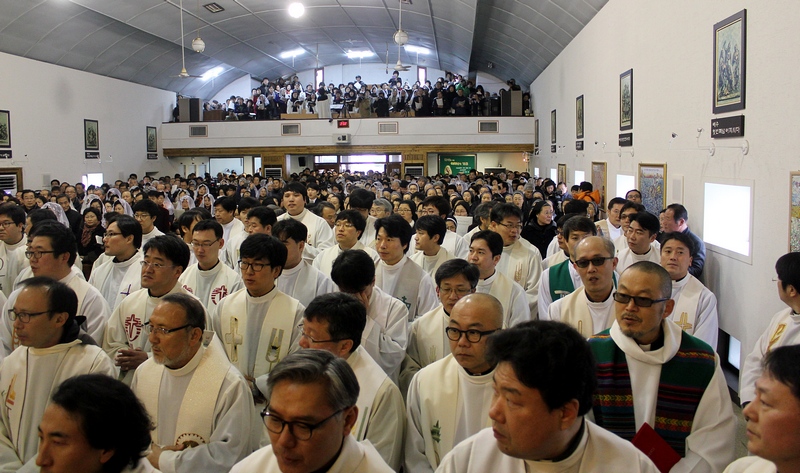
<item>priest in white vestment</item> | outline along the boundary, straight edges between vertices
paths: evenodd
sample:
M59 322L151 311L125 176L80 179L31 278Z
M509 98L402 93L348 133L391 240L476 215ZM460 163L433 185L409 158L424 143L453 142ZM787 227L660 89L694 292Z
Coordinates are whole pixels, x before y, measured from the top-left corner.
M718 355L705 342L685 333L668 318L673 308L670 275L660 266L650 262L638 262L622 273L614 296L616 319L611 328L592 337L589 341L595 356L598 372L602 372L594 398L593 417L597 424L630 441L646 422L682 458L672 467L671 472L719 472L733 460L736 425L727 385L720 366Z
M366 189L357 188L351 191L348 197L348 205L347 210L354 210L360 213L365 222L365 228L359 237L359 242L369 248L374 248L375 241L377 237L375 225L377 218L369 214L375 198L375 194Z
M404 470L411 472L432 472L438 467L443 457L457 444L492 424L488 415L493 393L492 382L495 366L485 356L487 337L501 329L503 323L502 306L493 296L482 294L471 294L461 299L453 308L446 330L450 342L451 354L419 371L412 380L407 397L407 420L404 461Z
M160 213L160 208L158 204L146 198L145 199L135 203L132 208L136 221L142 226L142 243L143 247L149 240L158 236L165 235L159 229L155 227L155 222Z
M577 330L586 339L597 333L610 328L615 318L615 308L612 296L615 286L615 270L616 264L615 249L611 240L597 236L590 236L580 241L574 248L575 262L573 263L582 281L582 285L569 295L552 303L549 307L548 316L543 319L567 323Z
M437 216L429 215L425 215L417 220L415 227L416 234L412 239L415 243L415 251L409 258L418 265L428 274L433 277L440 266L445 262L456 257L442 246L442 242L447 236L446 222Z
M340 291L348 293L356 297L367 309L366 327L362 333L361 345L365 350L393 381L397 383L401 364L404 358L407 345L408 321L408 309L401 301L382 291L375 283L375 269L372 265L371 258L362 250L346 250L334 262L332 273L333 280L339 287Z
M179 283L179 278L189 261L189 251L187 245L175 235L163 235L152 239L144 245L144 255L141 265L141 289L129 295L115 309L110 319L103 343L103 348L119 368L121 379L130 386L135 369L151 356L151 346L145 331L145 325L154 309L165 295L175 293L191 294Z
M657 264L661 264L660 248L656 249L653 244L656 240L660 226L658 218L648 212L644 211L636 214L632 217L629 230L627 234L627 241L628 247L620 251L617 256L619 260L618 267L620 274L631 265L637 262L644 261L649 261Z
M30 243L26 255L31 261L30 271L32 276L42 276L51 278L66 284L78 295L78 314L85 317L81 327L99 344L103 338L110 312L109 308L99 291L89 284L79 275L73 272L72 268L77 256L77 249L75 237L69 228L55 221L48 221L37 224L30 238ZM10 320L4 316L0 325L0 337L2 337L2 351L4 356L10 354L19 344ZM4 305L5 313L13 307L19 291L14 290Z
M252 234L241 245L241 269L245 288L223 299L211 315L214 330L223 344L229 360L244 376L254 396L257 410L262 409L265 401L257 388L265 384L269 374L275 365L297 346L304 307L299 301L281 292L276 286L275 281L280 275L287 258L286 246L273 236L262 234ZM266 442L266 432L262 432L262 439Z
M387 465L378 452L367 440L358 442L351 433L360 413L357 403L360 390L355 374L346 361L324 350L306 349L292 354L276 365L265 388L269 409L262 411L262 417L270 438L270 444L251 454L232 469L231 473L275 473L292 471L301 472L361 473L389 473L396 471Z
M493 386L496 394L489 411L492 425L460 443L443 459L437 472L454 473L479 473L490 472L519 473L559 472L564 473L623 472L657 473L658 469L645 455L630 443L591 423L585 417L592 407L592 394L596 384L592 354L585 340L573 329L564 324L547 321L533 321L503 331L490 339L488 356L496 365Z
M221 197L214 201L214 207L215 211L213 215L216 220L223 227L223 240L228 241L245 232L244 225L236 216L236 203L232 197Z
M526 240L520 238L522 226L522 215L520 209L513 204L501 204L494 207L491 212L491 221L489 229L499 234L503 239L503 249L502 256L496 267L497 271L505 275L521 286L525 291L529 307L530 314L534 316L538 315L538 299L539 283L542 271L542 257L538 249Z
M148 459L154 468L166 473L226 472L256 448L259 432L252 396L243 377L229 362L219 341L213 333L205 331L206 316L204 308L197 298L184 294L173 294L165 297L154 309L145 328L152 347L153 356L137 368L131 387L146 408L156 427L152 434L153 443Z
M135 219L127 215L119 215L108 224L104 238L104 253L107 257L103 262L94 266L88 281L93 286L99 290L112 310L126 297L131 293L141 289L141 268L142 252L138 250L141 246L142 236L141 227Z
M26 463L28 468L33 468L39 445L37 427L53 392L63 380L82 374L96 373L114 377L116 371L111 361L92 340L80 331L80 319L77 315L78 301L74 291L65 284L43 277L37 277L27 281L19 291L8 317L13 323L20 347L3 360L0 370L0 389L4 401L0 406L0 471L19 471Z
M704 341L716 350L719 328L716 296L688 271L691 266L693 242L689 236L679 232L666 234L661 245L661 264L670 274L672 281L672 297L675 301L675 307L670 318L674 322L686 332Z
M626 202L625 198L615 197L608 202L607 209L607 218L596 222L595 225L600 235L612 241L613 242L623 234L623 229L621 224L620 215L622 208Z
M334 233L336 244L320 252L314 260L312 265L326 275L330 277L333 262L344 250L363 250L373 259L374 265L380 261L380 257L374 249L366 246L359 240L366 228L366 221L359 211L355 210L343 210L336 215L336 219L334 227Z
M307 243L319 250L323 250L334 245L333 233L330 227L326 221L312 212L305 208L307 197L306 189L304 185L298 182L291 182L284 189L282 205L286 208L286 212L278 217L278 221L289 218L297 220L304 224L308 231L308 239Z
M419 216L439 216L444 222L453 210L447 198L437 195L428 197L418 206ZM441 246L447 250L454 258L466 258L469 250L469 244L455 232L446 229L446 236L441 240ZM414 254L416 241L412 239L409 248L409 256Z
M477 266L481 275L475 292L493 295L503 305L503 324L506 328L531 319L531 315L527 298L522 287L502 273L495 269L502 256L502 236L490 230L484 230L473 235L469 254L467 261Z
M756 382L756 397L746 405L742 412L747 423L748 450L753 456L742 458L728 466L724 473L771 473L800 471L800 455L797 448L800 443L800 398L796 389L800 384L800 372L797 368L797 361L800 357L800 345L778 347L770 352L765 361L764 372Z
M445 331L453 307L461 298L476 291L480 273L477 267L462 259L454 259L444 263L436 273L437 294L441 303L438 307L418 318L412 323L409 330L407 354L403 362L399 379L401 392L406 392L413 376L422 368L447 356L450 352L450 344Z
M291 219L287 219L276 223L273 229L273 234L287 247L287 257L285 266L277 282L277 286L280 291L298 300L303 306L307 306L316 296L337 291L338 289L331 279L307 262L303 257L303 252L306 247L307 229L301 222Z
M312 348L326 350L340 358L345 359L355 373L360 388L357 404L359 416L351 432L357 441L368 440L392 469L398 472L402 461L402 448L405 425L405 405L399 389L361 345L361 341L367 318L366 309L355 297L342 293L319 295L306 309L303 321L303 330L299 344L304 349Z
M763 373L763 359L771 350L781 346L800 344L800 252L790 252L780 257L777 261L775 266L777 275L777 289L779 298L787 307L773 315L766 329L757 340L753 349L745 359L741 370L739 396L743 406L755 398L755 383Z
M420 267L405 256L411 237L412 230L401 216L395 214L378 220L376 224L377 230L376 249L381 259L376 268L376 286L404 303L409 312L409 322L435 307L437 303L433 279L427 274Z
M25 247L27 240L24 233L25 221L26 217L24 209L20 206L16 205L5 205L0 208L0 289L7 298L11 294L17 273L11 270L12 266L19 267L19 262L14 261L21 256L15 250Z
M181 275L179 280L183 288L197 297L209 311L218 305L222 299L244 287L240 275L219 260L220 251L228 244L223 237L223 230L219 222L210 219L200 221L192 229L192 248L198 262L190 265Z

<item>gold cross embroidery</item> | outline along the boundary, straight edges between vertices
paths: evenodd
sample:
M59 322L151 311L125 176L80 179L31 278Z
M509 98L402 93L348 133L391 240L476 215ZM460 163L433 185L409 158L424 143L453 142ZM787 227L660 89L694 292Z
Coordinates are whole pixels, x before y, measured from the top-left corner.
M692 329L692 324L688 323L688 314L684 311L681 315L677 324L683 330L688 332L688 331Z
M225 342L230 345L230 361L234 363L238 362L238 346L243 343L243 336L238 333L238 326L239 322L236 317L232 317L230 323L231 331L225 334Z
M786 327L786 323L780 323L777 327L770 339L767 350L767 354L770 351L774 344L779 341Z

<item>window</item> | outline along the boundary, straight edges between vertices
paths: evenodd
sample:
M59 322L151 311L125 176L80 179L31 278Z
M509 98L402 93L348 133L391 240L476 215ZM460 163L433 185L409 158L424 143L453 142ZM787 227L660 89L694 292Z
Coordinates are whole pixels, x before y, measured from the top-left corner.
M575 171L574 174L574 184L579 184L584 181L585 181L585 172L583 171Z
M420 83L420 85L424 85L426 80L427 80L427 68L425 67L418 67L418 75L417 79Z
M82 182L87 189L89 185L101 186L104 182L103 177L103 173L88 173L82 176Z
M534 167L534 170L533 175L538 178L539 176L540 178L539 169L538 167Z
M320 68L316 69L315 70L315 82L313 85L315 90L318 88L320 83L324 83L324 69Z
M558 172L556 168L552 168L551 170L550 168L550 177L554 182L558 183Z
M618 174L616 177L616 196L618 197L625 198L626 193L630 190L635 189L636 187L635 179L633 175Z
M703 239L711 250L731 257L747 263L752 263L752 183L738 184L711 182L706 182L704 188Z
M338 156L336 155L321 155L323 156L317 155L319 156L315 156L315 163L320 164L337 164L338 162Z

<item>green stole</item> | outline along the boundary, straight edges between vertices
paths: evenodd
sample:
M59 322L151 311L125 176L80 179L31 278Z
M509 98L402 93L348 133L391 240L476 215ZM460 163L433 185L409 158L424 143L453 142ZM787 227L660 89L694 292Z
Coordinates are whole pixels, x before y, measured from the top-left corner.
M569 266L572 262L568 259L551 267L549 271L549 279L550 287L549 287L551 299L554 302L571 293L574 292L575 288L569 272Z
M691 432L693 420L699 403L715 372L715 353L705 342L683 332L679 350L670 361L662 365L656 408L654 429L681 457L685 457L685 440ZM636 432L633 399L630 376L625 353L620 350L610 335L608 329L588 339L596 360L598 388L595 392L593 410L596 424L628 440L632 440Z

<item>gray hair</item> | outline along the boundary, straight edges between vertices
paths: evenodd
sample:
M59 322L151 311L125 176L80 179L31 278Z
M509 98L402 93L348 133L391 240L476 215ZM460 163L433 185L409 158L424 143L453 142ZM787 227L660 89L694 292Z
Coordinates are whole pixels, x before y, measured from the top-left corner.
M373 201L373 205L377 205L381 207L388 213L392 213L393 207L393 206L387 199L383 198L378 198Z
M353 370L344 359L339 358L327 351L315 349L303 349L287 356L276 365L270 373L267 383L265 394L268 404L275 386L282 381L287 381L297 384L323 383L327 391L325 397L335 411L343 410L356 404L359 393L359 385Z
M187 294L177 293L165 295L161 300L161 303L168 303L178 305L183 309L186 316L186 323L191 326L200 328L201 330L205 330L206 326L206 317L205 310L201 302L197 298Z

